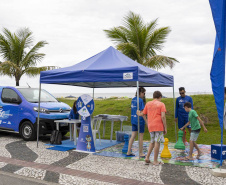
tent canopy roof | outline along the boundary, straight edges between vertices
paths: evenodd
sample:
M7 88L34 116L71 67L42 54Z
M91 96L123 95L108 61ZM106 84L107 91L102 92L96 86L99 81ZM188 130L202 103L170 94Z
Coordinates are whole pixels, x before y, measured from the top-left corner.
M173 76L157 72L138 63L134 61L117 50L112 47L110 47L105 50L84 61L72 66L53 70L46 71L42 71L40 75L40 83L51 84L71 85L75 86L90 87L94 88L121 87L135 87L137 86L136 82L139 81L139 86L152 87L173 87L174 83Z

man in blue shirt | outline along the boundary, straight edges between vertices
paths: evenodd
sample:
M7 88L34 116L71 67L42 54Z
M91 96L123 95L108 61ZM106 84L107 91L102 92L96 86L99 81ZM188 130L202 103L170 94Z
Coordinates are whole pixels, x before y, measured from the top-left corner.
M132 135L129 141L129 144L127 153L127 157L132 157L136 156L132 153L131 152L132 145L136 136L138 132L138 124L137 107L137 92L136 95L132 100L131 103L131 117L132 131ZM140 130L139 139L140 149L139 154L140 152L140 157L145 157L145 155L143 153L143 138L145 126L145 122L144 118L146 119L145 115L144 117L139 117ZM141 87L139 89L139 109L141 112L144 108L145 107L143 99L145 96L145 92L146 92L145 88Z
M175 122L178 122L178 128L181 129L187 122L188 124L188 114L185 110L184 108L184 104L187 102L189 102L191 103L191 107L193 110L193 101L191 97L190 96L186 96L185 94L186 92L184 87L180 87L179 89L180 97L179 96L176 100L175 115ZM184 133L183 137L183 141L185 144L185 136L186 138L185 134L185 132L186 134L185 129L183 129ZM187 128L190 134L191 132L191 126L189 126L191 125L187 126Z

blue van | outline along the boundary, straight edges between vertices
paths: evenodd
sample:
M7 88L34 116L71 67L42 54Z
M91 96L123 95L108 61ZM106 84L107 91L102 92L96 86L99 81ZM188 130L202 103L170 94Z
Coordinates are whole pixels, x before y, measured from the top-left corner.
M0 130L19 133L23 139L27 141L36 139L37 134L37 126L38 110L39 92L39 88L33 88L11 87L8 86L4 87L0 86ZM63 102L59 102L56 98L45 90L41 90L40 115L39 134L50 134L56 127L54 120L66 119L69 115L71 107ZM69 128L67 124L61 125L60 130L64 136L68 132Z

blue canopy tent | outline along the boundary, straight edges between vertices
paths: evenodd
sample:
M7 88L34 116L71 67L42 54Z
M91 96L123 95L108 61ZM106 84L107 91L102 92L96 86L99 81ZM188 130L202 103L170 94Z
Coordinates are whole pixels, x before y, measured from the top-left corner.
M215 25L216 31L216 35L214 52L212 66L210 75L212 84L212 88L214 96L218 114L219 122L221 130L221 167L222 165L222 156L223 134L223 126L224 104L224 98L225 76L225 38L226 40L225 33L225 26L226 16L225 12L226 8L225 0L209 0Z
M160 73L144 66L134 61L112 47L109 48L84 61L72 66L53 70L46 71L42 71L40 75L40 83L51 84L71 85L76 86L89 87L93 88L130 87L137 87L137 81L139 81L141 86L150 87L173 87L173 76Z
M137 87L139 90L139 86L150 87L174 87L174 81L173 76L157 72L138 63L134 61L117 50L112 47L110 47L105 50L84 61L72 66L53 70L47 71L42 71L40 75L40 90L41 88L41 83L48 84L57 84L66 85L88 87L93 88L101 88L124 87ZM139 101L139 95L138 98ZM39 122L38 125L39 128ZM38 141L38 135L37 138Z

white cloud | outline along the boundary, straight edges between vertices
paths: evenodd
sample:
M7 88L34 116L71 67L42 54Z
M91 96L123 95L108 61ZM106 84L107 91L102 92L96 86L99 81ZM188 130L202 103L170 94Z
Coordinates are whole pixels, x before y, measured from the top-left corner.
M33 31L36 41L45 40L50 44L41 50L46 56L40 65L54 65L62 67L73 65L92 56L114 44L105 35L104 30L122 24L122 19L130 10L140 14L146 22L159 18L159 27L170 26L171 32L163 49L162 54L176 58L181 62L172 70L168 69L162 69L159 71L174 75L176 89L180 86L185 86L188 91L211 91L211 87L209 74L212 61L215 34L215 30L209 3L208 1L198 0L194 1L182 0L123 0L75 0L39 0L35 1L23 0L2 0L0 8L0 18L1 26L7 28L12 31L22 27L28 27ZM26 81L34 86L38 86L39 78L29 78L24 75L19 83L26 86ZM0 77L0 85L14 85L16 81L7 77ZM54 86L57 92L67 92L71 89L78 91L83 88L68 87L60 88L60 86ZM53 89L52 87L46 86L47 89ZM112 90L116 92L120 90ZM100 90L108 92L108 90Z

